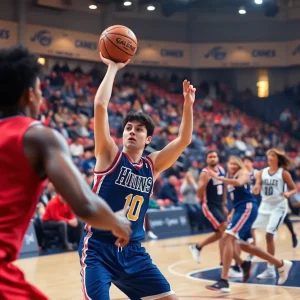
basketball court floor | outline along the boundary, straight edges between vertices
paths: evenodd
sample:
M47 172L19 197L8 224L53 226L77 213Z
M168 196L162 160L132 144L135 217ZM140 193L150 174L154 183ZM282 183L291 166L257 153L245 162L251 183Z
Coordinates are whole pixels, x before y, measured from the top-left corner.
M144 245L151 255L153 260L159 267L170 282L179 299L186 300L188 299L193 300L223 299L232 300L253 299L260 300L293 300L300 299L300 249L292 249L290 235L284 224L280 229L276 242L277 248L277 255L285 259L293 260L294 264L288 280L284 286L276 286L276 280L262 280L260 281L255 278L257 274L264 270L266 263L256 260L252 269L252 275L247 284L243 284L237 280L231 284L232 292L227 294L206 290L205 285L209 284L219 278L220 271L219 262L219 253L217 244L213 244L203 249L201 259L201 264L198 264L192 260L188 245L191 243L204 239L205 235L199 235L146 242ZM69 253L57 254L18 260L16 263L25 273L28 280L37 286L53 300L73 300L82 299L80 275L80 267L77 252L71 252ZM111 294L111 299L118 300L125 300L128 298L112 285ZM263 233L258 233L258 241L259 245L264 247L264 237ZM295 229L300 238L300 223L294 223Z

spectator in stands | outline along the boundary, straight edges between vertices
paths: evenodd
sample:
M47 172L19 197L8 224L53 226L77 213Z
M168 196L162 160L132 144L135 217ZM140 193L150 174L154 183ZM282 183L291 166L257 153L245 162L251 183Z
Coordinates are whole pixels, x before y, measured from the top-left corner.
M300 167L297 167L292 174L293 175L293 179L296 183L300 182Z
M156 145L156 149L157 151L162 149L167 145L168 139L168 131L166 129L162 129L160 132L160 134L158 138L157 137Z
M85 151L84 154L84 158L82 162L82 170L85 174L90 175L88 174L93 174L93 172L96 162L96 160L94 156L93 152L89 151Z
M243 141L240 135L238 135L235 137L235 141L234 144L235 148L239 150L241 153L245 153L247 150L247 146L245 142Z
M164 200L171 200L175 206L178 206L179 202L179 201L175 186L176 186L178 179L176 178L177 177L173 175L169 177L167 182L163 185L158 195L158 198Z
M40 202L46 207L50 200L55 196L56 196L56 192L54 187L52 183L49 180L44 190L44 192L40 198Z
M191 228L198 227L200 226L199 221L201 214L201 207L198 200L197 193L197 185L193 175L191 172L186 172L183 182L180 188L180 192L183 196L183 203L187 210L191 226Z
M81 143L81 138L77 137L74 142L70 146L70 150L73 157L78 157L82 156L84 152L84 148L82 144Z
M69 138L69 134L67 130L64 126L63 122L58 122L57 125L57 130L67 139Z
M43 222L42 223L43 230L57 230L58 234L60 238L63 243L64 248L67 250L74 250L71 243L75 243L75 245L78 245L81 237L81 225L73 212L70 207L60 195L57 195L51 199L46 208L45 213L42 218Z
M188 173L189 171L192 175L194 179L195 180L197 181L199 177L200 172L198 164L198 161L194 160L193 159L191 166L188 170Z
M180 179L181 178L180 171L177 165L177 162L175 163L168 169L164 172L164 176L168 178L172 176L174 176L178 179Z

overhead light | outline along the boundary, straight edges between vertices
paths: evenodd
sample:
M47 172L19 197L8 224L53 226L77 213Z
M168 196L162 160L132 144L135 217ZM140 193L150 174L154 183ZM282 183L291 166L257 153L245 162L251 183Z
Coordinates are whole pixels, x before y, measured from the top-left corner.
M255 4L258 4L259 5L263 3L263 0L254 0Z
M124 4L124 6L131 6L132 4L132 2L130 1L125 1Z
M242 7L241 7L238 12L240 12L238 13L242 15L246 14L246 9Z
M154 11L155 10L155 6L151 5L148 5L147 10L150 11Z
M46 63L46 59L43 57L39 57L38 59L38 63L42 64L40 65L45 65Z
M97 5L89 5L89 9L93 10L97 9Z

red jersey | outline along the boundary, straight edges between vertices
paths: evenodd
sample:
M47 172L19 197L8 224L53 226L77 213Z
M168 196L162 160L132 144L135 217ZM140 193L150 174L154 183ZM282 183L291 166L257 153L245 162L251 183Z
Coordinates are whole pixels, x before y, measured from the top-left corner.
M75 218L76 217L70 207L67 203L63 203L60 201L60 197L61 196L57 195L51 199L47 205L46 210L43 216L42 220L45 221L63 221L67 223L68 223L68 221Z
M43 190L44 181L39 178L25 156L23 148L23 137L28 128L38 123L37 121L25 116L14 116L0 120L0 211L0 260L9 261L13 261L17 259L22 243L25 234L36 207L37 202Z

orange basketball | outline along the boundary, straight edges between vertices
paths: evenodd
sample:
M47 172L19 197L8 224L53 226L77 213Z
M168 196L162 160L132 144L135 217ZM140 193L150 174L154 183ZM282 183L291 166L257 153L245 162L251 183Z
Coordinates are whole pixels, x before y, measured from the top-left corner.
M99 42L99 49L103 56L104 57L112 60L116 62L125 62L130 59L135 55L137 48L137 40L135 34L128 28L124 26L120 25L114 25L104 30L100 37Z

